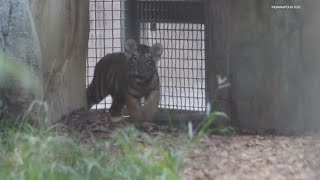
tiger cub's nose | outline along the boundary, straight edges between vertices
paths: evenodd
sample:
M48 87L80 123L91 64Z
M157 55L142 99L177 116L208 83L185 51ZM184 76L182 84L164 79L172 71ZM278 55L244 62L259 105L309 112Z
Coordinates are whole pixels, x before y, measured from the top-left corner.
M146 68L140 66L140 67L137 68L139 74L144 74L146 72Z

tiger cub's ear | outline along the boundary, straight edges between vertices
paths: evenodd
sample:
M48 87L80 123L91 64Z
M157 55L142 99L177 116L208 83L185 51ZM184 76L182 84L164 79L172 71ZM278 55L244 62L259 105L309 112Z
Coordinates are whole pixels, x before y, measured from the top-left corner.
M135 50L137 48L137 44L134 39L129 39L126 41L125 48L125 52L128 54L132 54Z
M151 51L152 55L156 62L160 59L161 55L163 52L163 46L159 43L154 44L151 48Z

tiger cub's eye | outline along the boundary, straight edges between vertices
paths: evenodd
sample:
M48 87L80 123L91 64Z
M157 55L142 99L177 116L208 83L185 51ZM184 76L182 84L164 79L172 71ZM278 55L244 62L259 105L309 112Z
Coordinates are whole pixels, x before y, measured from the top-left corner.
M151 60L148 60L148 62L147 60L145 64L149 66L153 66L153 64Z

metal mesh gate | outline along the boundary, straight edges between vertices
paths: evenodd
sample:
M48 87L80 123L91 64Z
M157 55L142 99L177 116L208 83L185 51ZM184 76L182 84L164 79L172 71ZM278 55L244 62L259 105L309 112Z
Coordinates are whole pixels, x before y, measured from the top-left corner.
M196 24L157 23L157 30L155 31L150 30L151 23L141 23L141 41L145 44L151 45L159 41L165 48L162 58L158 65L161 83L162 98L160 103L160 107L165 108L174 109L193 110L200 111L204 110L205 104L205 68L204 35L204 26Z
M155 43L161 43L164 48L164 52L158 65L158 69L161 80L161 101L159 107L164 109L198 111L204 111L206 103L205 54L205 33L204 14L203 10L204 6L199 0L195 1L180 2L168 1L153 1L143 0L133 3L133 0L90 0L90 30L89 45L87 65L87 86L91 82L95 65L99 59L108 53L123 51L123 46L126 38L133 38L125 36L133 36L142 43L150 46ZM112 100L109 96L99 104L92 108L99 109L104 108L108 109ZM133 8L133 14L126 14L130 8ZM129 22L127 17L130 17L130 21L135 20L135 23ZM132 4L128 6L128 1Z

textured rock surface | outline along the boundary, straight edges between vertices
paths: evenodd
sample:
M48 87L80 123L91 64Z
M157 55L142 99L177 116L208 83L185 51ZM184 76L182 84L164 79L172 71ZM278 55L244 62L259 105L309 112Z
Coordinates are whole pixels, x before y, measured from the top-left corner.
M49 121L54 122L70 112L85 106L85 65L89 27L89 12L89 1L65 0L2 0L0 3L0 26L0 48L8 55L15 58L17 62L26 65L34 74L40 78L42 84L40 87L42 93L35 93L39 98L43 97L49 106ZM11 106L20 102L24 102L22 95L8 94L7 99L16 100ZM28 101L32 101L35 97L31 97ZM18 93L23 92L19 90Z
M20 117L23 115L34 99L38 99L42 97L42 89L41 82L35 87L25 87L25 81L32 80L36 77L41 78L41 52L39 42L28 6L28 1L18 0L2 0L0 3L0 46L2 66L3 70L2 71L2 77L6 81L2 81L0 89L0 98L2 102L2 108L5 108L7 113L14 118ZM4 71L9 69L12 70L5 74ZM36 116L33 112L31 116ZM25 77L29 75L29 79Z

